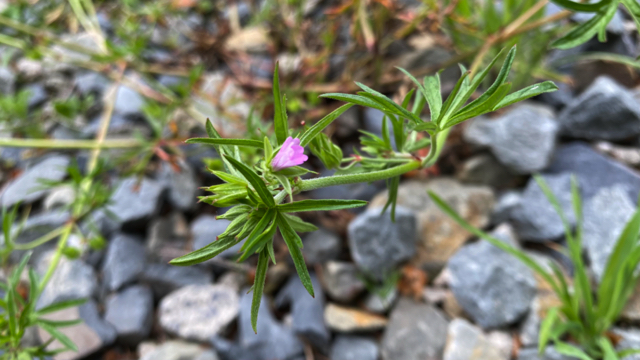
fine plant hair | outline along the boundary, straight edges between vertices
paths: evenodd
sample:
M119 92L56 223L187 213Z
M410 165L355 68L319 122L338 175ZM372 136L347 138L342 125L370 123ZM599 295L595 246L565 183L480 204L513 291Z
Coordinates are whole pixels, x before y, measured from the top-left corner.
M552 269L548 270L535 260L519 249L488 234L470 224L434 193L428 193L434 202L449 216L469 232L514 256L530 268L550 285L561 304L551 309L542 322L539 337L539 350L542 354L548 343L552 343L559 353L585 360L617 360L640 351L632 349L617 351L608 333L617 320L636 287L640 274L637 270L640 260L640 209L636 210L621 233L609 258L600 284L594 288L583 258L582 245L583 227L582 202L576 178L572 177L571 185L572 205L576 220L575 229L571 226L556 196L550 189L542 177L535 176L536 181L564 224L568 255L572 263L574 271L572 285L566 279L565 274L555 262L548 263ZM574 340L575 344L567 342L568 338Z

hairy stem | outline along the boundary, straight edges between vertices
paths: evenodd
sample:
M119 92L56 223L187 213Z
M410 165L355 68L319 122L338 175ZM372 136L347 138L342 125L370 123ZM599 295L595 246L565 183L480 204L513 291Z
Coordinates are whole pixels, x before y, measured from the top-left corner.
M49 266L45 275L39 285L38 290L38 294L42 293L47 284L50 280L58 265L62 256L63 251L74 226L73 223L67 223L64 227L55 253L50 261Z
M62 149L103 149L126 148L142 147L143 143L135 139L107 140L100 142L93 140L75 140L29 139L7 138L0 138L0 147L14 147L37 148Z

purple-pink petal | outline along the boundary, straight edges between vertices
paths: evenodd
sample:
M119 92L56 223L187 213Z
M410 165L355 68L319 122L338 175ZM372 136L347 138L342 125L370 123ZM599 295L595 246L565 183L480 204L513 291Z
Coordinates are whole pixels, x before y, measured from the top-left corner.
M300 144L300 139L296 138L288 137L283 144L280 149L278 153L272 161L271 165L273 170L278 171L290 167L300 165L309 159L304 153L304 148Z

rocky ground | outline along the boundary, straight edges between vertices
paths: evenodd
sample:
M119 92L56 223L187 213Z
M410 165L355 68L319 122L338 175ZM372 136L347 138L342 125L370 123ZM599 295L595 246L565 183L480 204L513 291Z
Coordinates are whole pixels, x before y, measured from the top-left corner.
M96 212L86 224L107 240L101 251L86 249L87 244L75 239L83 254L79 259L63 259L37 306L70 299L89 298L85 305L51 315L55 320L82 318L84 323L63 330L79 346L79 353L62 353L55 359L234 360L298 360L302 359L369 360L566 359L549 348L541 357L536 351L540 321L557 300L547 285L519 261L487 243L471 237L431 201L426 191L433 190L475 226L488 229L499 239L522 248L545 266L556 261L570 273L569 262L560 250L564 244L562 222L530 175L540 173L571 215L570 180L575 174L583 196L585 227L584 245L595 279L599 279L617 237L635 209L640 187L640 90L630 87L628 76L616 76L610 67L577 65L564 68L580 84L510 108L491 117L472 120L453 135L436 172L409 176L400 184L396 222L379 212L387 200L383 182L314 190L307 195L314 198L354 198L371 200L367 210L311 215L320 230L303 236L305 258L310 266L316 297L308 296L280 242L278 264L270 268L255 335L250 325L251 296L246 294L253 277L253 261L237 265L235 248L197 267L171 267L166 261L209 244L230 222L215 219L216 209L196 202L202 188L215 182L201 160L216 157L211 149L182 145L185 156L176 168L154 160L139 177L115 170L108 172L114 191L105 211ZM13 56L8 64L0 67L0 93L6 96L28 88L28 111L43 117L43 130L53 139L92 138L100 125L100 98L114 82L99 74L62 64ZM59 181L69 176L63 169L75 160L83 167L88 151L36 151L32 149L0 148L2 192L0 203L5 208L19 203L33 207L18 241L31 241L69 220L69 213L59 210L72 201L68 188L39 189L42 180ZM234 133L228 114L248 115L252 103L240 85L233 82L226 67L205 72L193 99L197 111ZM126 138L154 131L145 119L143 97L124 84L118 91L108 138ZM358 128L380 133L381 112L353 108L341 117L336 135L348 155ZM55 101L73 94L98 100L70 126L46 119ZM630 303L615 331L620 337L619 347L640 347L640 290ZM626 31L613 27L607 45L589 43L583 50L601 46L626 52L636 51ZM36 249L32 266L43 273L55 246L47 244ZM181 130L191 135L203 133L202 125L186 115L180 118ZM185 79L161 74L156 79L169 87ZM49 340L45 332L32 332L25 341L33 343ZM159 43L148 56L172 56ZM83 42L82 34L72 36L73 41Z

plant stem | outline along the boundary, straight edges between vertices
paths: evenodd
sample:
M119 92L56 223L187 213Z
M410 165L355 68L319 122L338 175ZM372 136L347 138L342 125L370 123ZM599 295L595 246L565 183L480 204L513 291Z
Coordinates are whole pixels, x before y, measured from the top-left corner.
M386 179L399 176L413 170L419 169L421 166L421 162L417 160L399 166L388 169L377 171L359 174L342 175L332 176L300 181L296 184L297 192L314 190L315 189L338 185L350 184L364 182L369 182Z
M105 140L100 143L94 140L75 140L31 139L0 138L0 147L15 147L38 148L61 149L102 149L125 148L133 148L143 146L143 143L138 140L131 139L113 140Z
M60 227L53 230L37 239L27 243L21 244L15 244L14 248L17 250L29 250L41 245L51 240L60 235L64 231L65 227Z
M47 271L40 284L38 288L38 294L42 293L47 284L50 280L58 265L62 256L62 253L65 247L72 230L74 226L72 222L65 224L62 230L62 234L56 250L51 260Z

